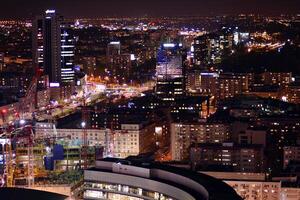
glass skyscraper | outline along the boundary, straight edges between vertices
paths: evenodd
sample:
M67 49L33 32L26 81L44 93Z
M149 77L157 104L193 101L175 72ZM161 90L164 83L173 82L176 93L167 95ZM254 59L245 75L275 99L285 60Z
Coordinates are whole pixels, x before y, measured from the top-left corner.
M68 27L68 25L64 23L62 16L56 14L55 10L47 10L44 15L36 17L33 23L33 62L35 66L37 73L40 73L42 75L48 75L50 83L55 83L74 82L74 75L75 77L74 68L74 38L71 31Z
M156 84L156 95L165 101L173 101L177 97L183 96L185 86L184 79L184 61L185 59L182 50L182 45L179 43L163 43L160 47L158 51L157 57L156 76L157 79Z

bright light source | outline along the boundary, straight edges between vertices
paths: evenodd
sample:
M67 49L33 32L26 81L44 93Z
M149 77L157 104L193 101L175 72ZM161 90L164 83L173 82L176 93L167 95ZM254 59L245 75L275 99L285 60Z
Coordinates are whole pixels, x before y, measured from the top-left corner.
M113 41L111 42L110 43L110 44L115 45L119 45L121 43L118 41Z
M20 125L23 125L27 122L23 119L22 119L19 121Z
M191 52L194 52L194 46L191 46Z
M56 87L60 87L60 84L58 83L50 83L50 87L52 88Z
M82 123L81 121L81 127L84 128L85 128L86 124L87 123L83 121Z
M130 54L130 60L132 61L136 60L135 55L134 54Z
M282 96L282 99L281 97L282 101L287 102L288 100L287 96Z
M46 10L45 13L48 14L53 14L57 11L53 10Z
M163 46L167 48L170 47L168 48L172 47L170 48L175 47L175 44L173 43L164 43Z

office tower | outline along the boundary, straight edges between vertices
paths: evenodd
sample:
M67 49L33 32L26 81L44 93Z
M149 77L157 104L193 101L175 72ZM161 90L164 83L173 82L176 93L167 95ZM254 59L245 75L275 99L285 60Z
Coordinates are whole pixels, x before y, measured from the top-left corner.
M178 97L183 95L185 86L184 75L184 65L185 57L181 48L182 44L170 43L165 43L160 46L158 52L157 59L156 76L157 80L156 85L156 95L162 99L162 100L171 101Z
M219 33L213 33L200 36L196 38L195 38L193 46L194 62L195 67L203 71L208 71L210 66L221 62L223 57L228 55L232 53L231 52L233 44L233 35L229 32L227 30L223 30Z
M121 53L121 45L119 41L111 41L107 46L107 67L106 71L108 75L109 76L113 78L113 80L119 83L125 83L129 81L130 77L130 73L132 65L132 61L131 56L130 54Z
M220 47L221 53L221 60L225 57L231 54L232 54L232 50L234 41L234 37L230 29L223 28L219 36Z
M119 41L114 41L110 42L107 46L107 56L120 55L121 53L121 45Z
M64 82L74 82L75 77L74 66L74 55L75 41L74 37L73 30L71 29L69 24L64 23L62 24L61 25L61 81Z
M66 24L64 24L63 17L59 15L53 10L46 10L44 15L36 17L33 23L33 62L36 68L37 73L41 75L48 75L50 83L54 83L73 82L74 80L73 59L74 61L74 38Z
M194 64L197 68L201 70L206 71L208 70L207 66L209 61L208 56L208 47L209 39L208 35L198 36L194 41L193 47L194 55Z

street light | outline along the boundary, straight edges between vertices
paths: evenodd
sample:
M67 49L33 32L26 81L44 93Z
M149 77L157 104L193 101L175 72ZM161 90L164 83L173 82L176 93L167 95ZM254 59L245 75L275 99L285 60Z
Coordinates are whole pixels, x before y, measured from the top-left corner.
M84 128L85 128L86 124L87 123L83 121L82 123L81 121L81 127Z
M23 125L27 122L23 119L22 119L19 121L20 125Z

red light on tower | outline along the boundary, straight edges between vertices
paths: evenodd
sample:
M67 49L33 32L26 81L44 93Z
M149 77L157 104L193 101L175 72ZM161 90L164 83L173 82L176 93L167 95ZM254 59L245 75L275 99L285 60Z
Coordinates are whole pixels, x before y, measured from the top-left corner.
M15 112L15 117L20 117L19 113L17 112Z
M6 108L5 110L4 108L1 112L4 114L8 113L7 112Z

